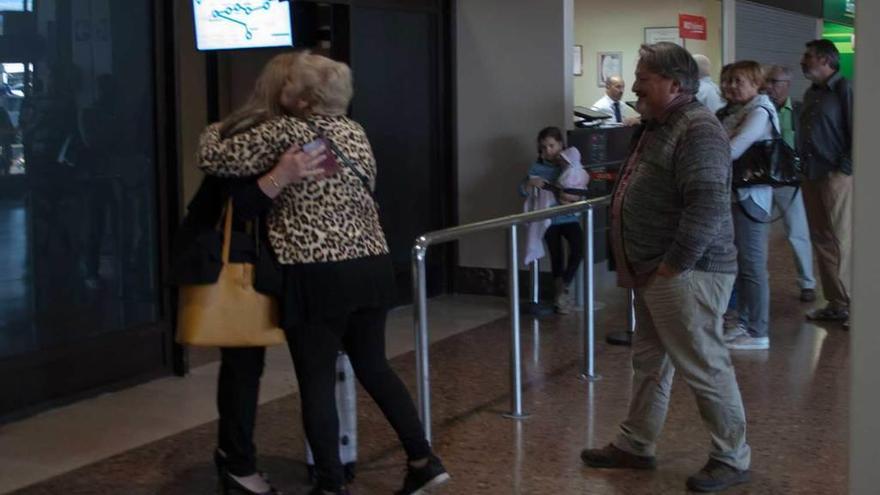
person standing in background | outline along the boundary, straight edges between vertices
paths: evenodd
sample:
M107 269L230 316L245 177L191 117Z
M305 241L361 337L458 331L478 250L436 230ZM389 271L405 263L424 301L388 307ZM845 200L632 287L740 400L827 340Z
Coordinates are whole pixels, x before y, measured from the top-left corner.
M807 43L805 52L801 60L801 67L805 76L812 84L805 93L803 107L800 115L797 145L804 169L803 195L812 241L816 254L826 306L807 312L807 319L822 321L843 321L846 328L849 316L851 272L852 184L852 132L853 94L851 84L840 73L840 55L834 44L829 40L819 39Z
M787 238L794 255L800 291L800 300L804 302L813 302L816 297L815 291L816 283L813 271L812 247L809 236L809 230L801 191L795 187L780 187L774 189L773 203L783 214L783 222ZM790 97L790 91L792 76L789 68L777 65L767 67L764 89L765 93L769 96L777 110L782 138L790 147L795 148L797 116Z
M622 77L618 76L611 76L606 79L606 94L594 103L591 107L592 110L604 113L612 117L611 122L619 124L632 125L637 123L636 114L621 100L625 90L625 83Z
M699 69L699 88L695 98L702 103L715 113L726 105L719 88L711 78L711 62L709 58L701 54L692 55Z

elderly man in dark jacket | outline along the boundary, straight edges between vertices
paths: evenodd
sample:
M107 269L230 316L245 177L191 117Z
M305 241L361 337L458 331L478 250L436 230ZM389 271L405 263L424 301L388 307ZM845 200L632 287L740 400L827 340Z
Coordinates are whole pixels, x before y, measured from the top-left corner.
M642 46L633 89L639 99L638 108L645 122L635 137L636 144L624 164L612 201L612 248L618 264L618 285L634 289L637 327L633 347L633 387L628 417L621 423L618 438L605 448L584 450L580 457L591 467L650 469L655 468L655 445L666 416L674 373L677 369L696 396L701 416L712 437L712 447L707 465L686 481L689 489L703 492L720 490L749 481L750 449L746 441L746 418L731 359L722 339L722 316L732 289L737 269L730 204L731 181L730 148L725 132L711 111L694 99L698 86L698 67L688 52L670 42Z
M803 197L822 284L822 292L828 302L825 307L812 310L806 316L812 320L839 321L848 322L851 278L852 186L852 159L853 93L851 85L840 73L840 55L834 44L828 40L815 40L807 43L801 64L804 76L813 83L805 93L797 142L806 177L803 183Z

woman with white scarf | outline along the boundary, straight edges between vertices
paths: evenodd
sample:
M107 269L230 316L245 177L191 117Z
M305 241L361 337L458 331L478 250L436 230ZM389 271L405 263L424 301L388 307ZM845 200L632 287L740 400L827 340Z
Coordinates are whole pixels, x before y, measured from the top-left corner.
M739 269L736 282L738 322L735 331L725 336L728 348L736 350L761 350L769 348L769 317L770 295L768 268L769 235L773 196L772 187L767 184L736 188L734 196L733 215ZM763 85L763 75L761 65L753 61L740 61L726 67L722 74L722 86L728 105L717 113L730 138L732 160L737 161L755 142L772 139L779 130L778 116L771 100L758 92Z

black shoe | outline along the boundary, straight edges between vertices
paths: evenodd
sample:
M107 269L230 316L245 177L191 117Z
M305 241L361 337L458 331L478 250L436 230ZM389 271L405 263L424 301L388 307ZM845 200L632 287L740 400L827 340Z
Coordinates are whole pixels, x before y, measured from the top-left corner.
M740 470L714 459L710 459L704 467L697 473L688 478L686 485L689 490L697 492L717 492L741 484L746 483L750 481L750 472L747 470Z
M425 490L438 486L448 481L450 477L440 460L436 456L431 454L426 465L418 468L408 464L407 469L407 473L404 482L403 488L394 493L396 495L419 495L427 493Z
M269 490L264 492L255 492L242 485L226 468L226 455L219 448L214 451L214 460L220 485L220 491L222 495L244 494L245 495L282 495L282 493L272 486L269 482L268 476L262 472L256 472L253 474L258 474L269 486Z
M814 302L816 299L816 294L814 289L802 289L800 295L800 301L805 302Z
M600 449L586 449L582 451L580 456L583 462L588 466L596 468L614 468L631 469L652 470L656 468L656 458L652 456L641 456L629 453L618 448L612 444L610 444Z

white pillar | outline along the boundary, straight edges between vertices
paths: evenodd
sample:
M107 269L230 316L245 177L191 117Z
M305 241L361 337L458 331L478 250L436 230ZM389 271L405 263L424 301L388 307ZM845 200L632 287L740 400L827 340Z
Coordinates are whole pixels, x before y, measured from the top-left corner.
M735 47L736 41L736 0L722 0L722 20L723 24L722 33L722 51L723 65L733 63L736 59Z
M850 455L850 494L876 494L880 485L880 469L877 469L880 456L880 362L880 326L876 323L877 315L873 313L880 298L880 233L876 227L876 213L880 208L880 170L878 166L877 117L880 113L880 94L876 91L880 84L880 42L880 27L874 21L880 17L880 1L861 1L858 5L856 30L860 48L856 54L855 85L855 163L853 245L854 263L851 344Z

